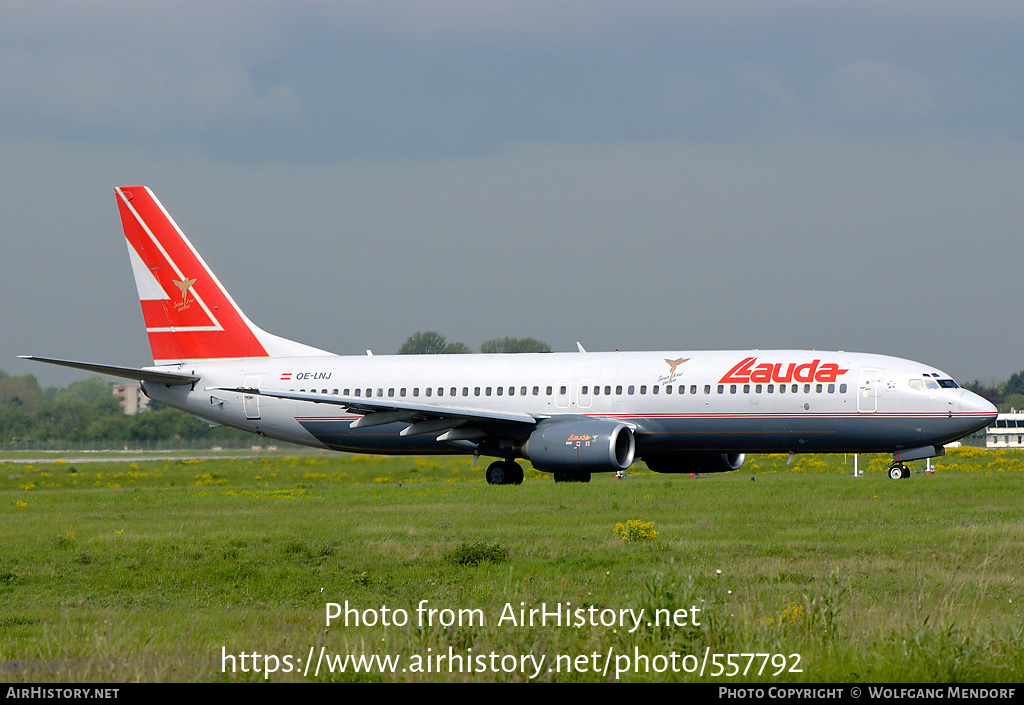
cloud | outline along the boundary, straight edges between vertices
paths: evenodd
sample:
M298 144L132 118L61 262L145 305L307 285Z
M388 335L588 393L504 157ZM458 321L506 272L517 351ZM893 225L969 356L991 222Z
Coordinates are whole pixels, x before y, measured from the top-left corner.
M5 130L33 133L68 133L108 138L192 134L255 122L295 120L302 110L295 94L286 84L260 81L256 74L259 63L269 61L280 46L270 15L251 13L236 20L222 8L183 3L177 11L158 4L152 7L113 2L104 4L76 3L34 3L17 7L0 34L0 124Z
M860 59L843 66L833 73L826 82L824 91L826 102L833 112L835 121L860 126L871 126L902 127L909 123L922 121L932 116L935 109L935 100L929 79L919 73L895 65L872 59Z
M479 156L524 143L595 144L618 141L741 142L793 134L949 132L964 136L995 130L1024 137L1019 116L1024 97L1015 69L1021 62L1020 13L1004 3L952 4L817 3L796 0L699 2L583 0L510 2L382 0L377 2L201 3L56 2L11 4L0 29L0 134L137 145L154 144L195 148L220 160L252 164L268 161L317 162Z

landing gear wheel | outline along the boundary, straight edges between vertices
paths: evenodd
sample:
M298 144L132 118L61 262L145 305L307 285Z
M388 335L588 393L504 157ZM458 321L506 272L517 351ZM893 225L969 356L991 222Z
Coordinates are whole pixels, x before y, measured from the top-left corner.
M889 477L892 479L907 479L910 475L910 471L908 467L901 464L895 463L889 466Z
M514 462L510 461L496 461L489 466L486 472L486 479L489 484L502 485L513 484L518 485L523 483L524 474L521 466Z
M501 485L507 483L507 469L504 461L496 461L489 466L486 472L486 478L488 483L494 485Z

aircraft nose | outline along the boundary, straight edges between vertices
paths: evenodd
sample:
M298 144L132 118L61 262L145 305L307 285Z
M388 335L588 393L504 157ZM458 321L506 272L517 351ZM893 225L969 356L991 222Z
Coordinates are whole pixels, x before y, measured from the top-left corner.
M962 390L960 403L961 413L976 417L980 423L983 419L986 426L994 422L998 413L997 409L992 403L980 396L967 390Z

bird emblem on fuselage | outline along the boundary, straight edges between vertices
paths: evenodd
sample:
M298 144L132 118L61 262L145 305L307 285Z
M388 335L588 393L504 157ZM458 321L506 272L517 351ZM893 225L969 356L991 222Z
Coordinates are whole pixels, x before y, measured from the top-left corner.
M674 360L666 359L665 358L665 362L669 365L669 376L671 377L675 375L676 369L680 364L684 363L691 358L679 358Z

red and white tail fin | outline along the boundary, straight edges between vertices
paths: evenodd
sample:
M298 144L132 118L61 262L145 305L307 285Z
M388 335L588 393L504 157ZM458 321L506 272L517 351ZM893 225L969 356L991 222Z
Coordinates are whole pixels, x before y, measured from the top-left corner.
M159 201L147 187L118 187L115 191L154 362L158 365L229 359L326 355L330 353L269 334L254 325L239 308Z

